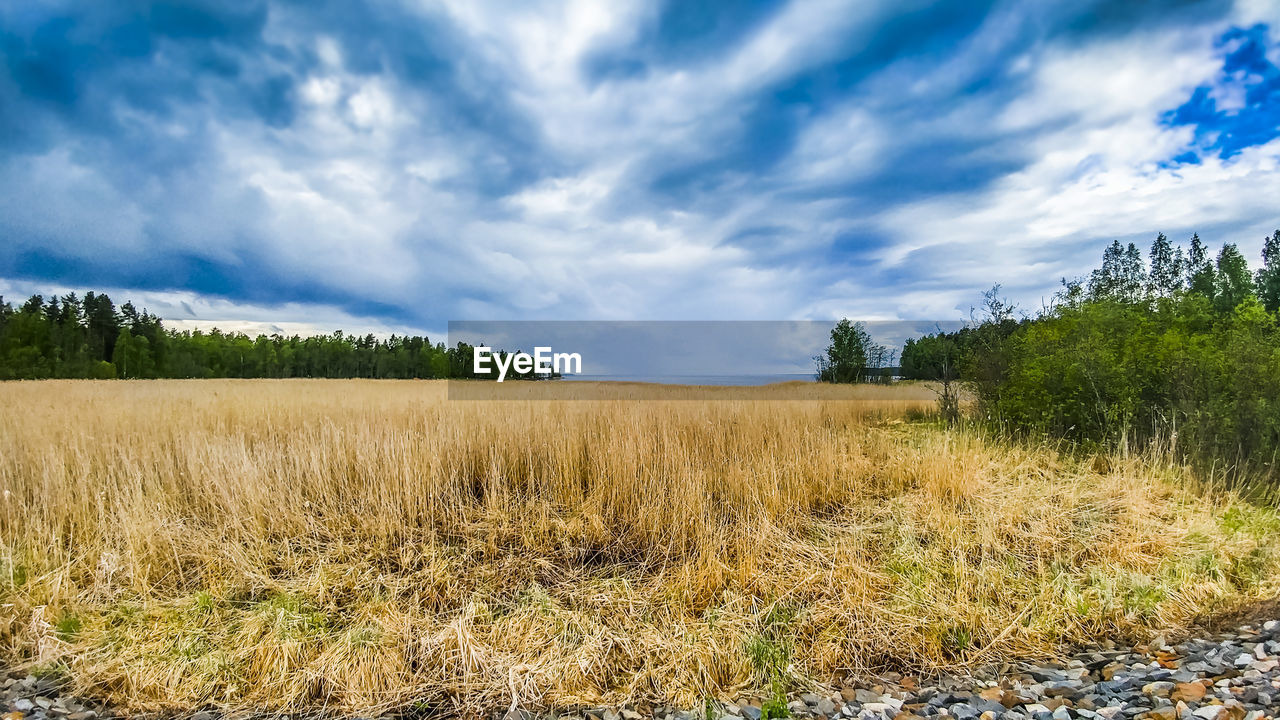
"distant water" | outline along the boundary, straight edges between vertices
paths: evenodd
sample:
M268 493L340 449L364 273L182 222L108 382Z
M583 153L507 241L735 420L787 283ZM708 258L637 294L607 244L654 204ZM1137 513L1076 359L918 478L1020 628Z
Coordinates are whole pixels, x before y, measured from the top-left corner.
M759 386L787 382L815 382L814 373L791 373L785 374L732 375L601 375L583 374L562 376L564 381L637 382L672 385L746 386Z

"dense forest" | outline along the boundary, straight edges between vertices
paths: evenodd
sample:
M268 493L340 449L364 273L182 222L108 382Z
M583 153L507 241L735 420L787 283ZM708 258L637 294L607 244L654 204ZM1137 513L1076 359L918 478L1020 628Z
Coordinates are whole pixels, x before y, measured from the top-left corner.
M1213 474L1279 477L1280 443L1280 230L1264 241L1261 268L1254 272L1235 244L1224 244L1215 257L1197 235L1186 251L1159 233L1145 258L1137 245L1114 242L1104 251L1101 266L1086 279L1065 282L1052 303L1033 316L1016 317L1016 308L999 297L998 286L987 294L983 314L960 331L928 335L907 342L902 353L902 372L906 377L944 382L944 410L953 417L959 412L951 388L956 383L971 389L976 419L1011 434L1065 439L1076 443L1122 449L1155 448L1203 466Z
M301 377L346 378L424 378L471 377L472 347L461 344L453 348L431 343L427 337L393 335L387 340L337 333L311 337L262 335L253 338L241 333L178 331L165 328L159 318L127 302L118 308L106 294L87 292L82 299L74 293L47 299L37 294L15 309L0 296L0 379L85 378L278 378Z

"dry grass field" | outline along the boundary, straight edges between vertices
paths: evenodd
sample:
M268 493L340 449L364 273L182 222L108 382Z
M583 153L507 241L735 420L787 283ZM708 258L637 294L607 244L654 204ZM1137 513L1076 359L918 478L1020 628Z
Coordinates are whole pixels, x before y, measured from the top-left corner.
M80 690L138 710L205 707L366 712L415 706L464 710L662 700L699 708L704 700L830 683L847 673L890 667L919 669L1046 653L1061 644L1181 628L1193 617L1274 592L1280 518L1227 494L1195 491L1179 469L1144 458L1081 458L987 440L972 430L945 431L917 418L934 404L929 388L782 386L763 399L688 397L693 391L664 389L666 399L612 400L616 387L589 401L450 402L437 381L268 381L4 382L0 388L0 655L39 673L67 673Z

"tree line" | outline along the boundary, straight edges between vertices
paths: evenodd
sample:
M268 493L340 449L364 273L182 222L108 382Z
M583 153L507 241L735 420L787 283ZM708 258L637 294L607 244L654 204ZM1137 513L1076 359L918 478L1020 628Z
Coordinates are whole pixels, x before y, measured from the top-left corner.
M940 381L946 391L958 382L972 391L976 419L1010 434L1060 438L1083 445L1127 448L1156 447L1219 475L1280 478L1280 232L1265 238L1261 268L1253 272L1237 246L1228 242L1214 255L1196 234L1185 249L1159 233L1145 256L1135 244L1114 242L1104 250L1101 265L1086 278L1067 282L1049 305L1033 315L1017 316L1016 308L999 297L999 285L986 294L982 314L957 332L940 332L907 341L901 355L904 377ZM960 410L953 397L944 413L954 420Z
M472 378L472 347L461 342L450 348L425 336L396 335L381 341L373 335L332 334L305 337L261 334L254 337L235 332L166 329L159 318L127 301L117 309L107 294L89 291L81 298L74 293L47 298L36 294L16 308L0 296L0 380L61 378L120 379L161 378Z

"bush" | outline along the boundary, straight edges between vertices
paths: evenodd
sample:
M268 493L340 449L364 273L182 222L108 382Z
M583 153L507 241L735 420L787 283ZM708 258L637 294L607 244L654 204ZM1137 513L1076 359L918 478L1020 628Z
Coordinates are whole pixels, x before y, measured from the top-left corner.
M115 365L109 362L103 361L97 361L91 365L91 378L100 380L105 379L114 379L117 377Z
M903 353L903 369L920 377L943 380L946 363L954 361L976 400L975 408L980 419L1009 434L1065 439L1087 447L1158 450L1196 466L1211 476L1280 480L1276 465L1280 436L1280 332L1275 309L1268 309L1248 288L1249 271L1238 251L1228 244L1219 255L1217 271L1208 263L1208 253L1195 237L1190 260L1184 264L1161 235L1152 251L1152 273L1145 275L1137 248L1112 245L1104 255L1103 268L1093 272L1087 290L1082 283L1068 283L1055 304L1034 318L1013 322L1011 306L996 298L996 289L986 295L987 319L955 333L926 336L908 344ZM1270 267L1278 251L1258 277L1260 289L1280 268Z

